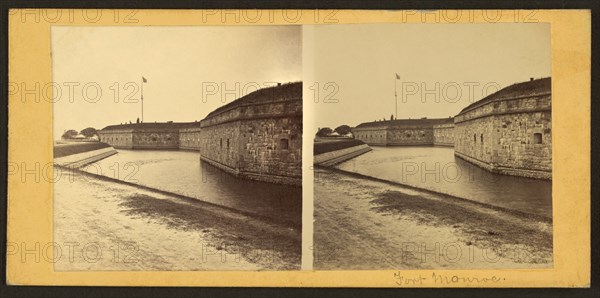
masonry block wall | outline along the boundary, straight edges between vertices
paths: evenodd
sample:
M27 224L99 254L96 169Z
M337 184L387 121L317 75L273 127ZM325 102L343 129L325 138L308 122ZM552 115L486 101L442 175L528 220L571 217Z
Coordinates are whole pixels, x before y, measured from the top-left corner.
M387 146L387 129L384 127L370 127L368 128L356 128L352 129L352 131L354 138L362 141L369 145L382 146Z
M188 128L183 128L179 130L179 148L186 150L192 150L199 151L201 147L201 129L198 125L198 127Z
M267 179L275 181L280 180L286 180L301 179L302 141L302 119L298 117L287 117L276 119L259 119L251 121L245 121L241 126L241 138L242 148L240 148L240 165L248 175L259 176L267 173ZM288 179L283 177L289 177L294 179ZM263 180L257 176L256 179Z
M148 129L150 130L138 131L133 134L133 149L179 149L179 129Z
M233 174L239 174L239 121L232 121L231 122L219 123L209 126L202 127L202 144L200 152L203 160L205 160L214 165Z
M433 145L433 127L426 125L410 125L408 126L395 126L387 129L388 138L387 143L388 146L403 145Z
M550 77L516 84L503 89L463 109L455 118L455 130L456 140L455 151L456 155L491 171L505 174L544 179L551 179L552 164L551 107L551 82Z
M352 129L354 138L362 141L369 145L380 146L407 146L432 145L436 144L449 145L453 144L453 118L429 119L401 119L363 123Z
M113 147L119 149L133 149L133 129L116 129L114 130L102 130L98 131L99 141L107 143Z
M467 121L469 122L458 122L455 127L455 133L457 137L455 147L455 152L459 153L486 163L493 163L492 141L491 138L493 127L492 122L487 119L481 118L477 118Z
M437 146L454 146L455 142L454 133L454 123L450 124L442 124L433 126L433 144Z
M114 125L108 126L98 132L100 141L105 142L117 149L157 149L168 150L185 149L198 150L200 141L198 140L200 133L200 122L189 122L183 123L165 122L161 123L151 122L146 123L137 123Z
M302 174L302 82L296 82L258 90L217 109L200 122L180 123L139 123L115 125L109 126L99 131L100 139L116 148L131 149L175 149L198 150L203 160L232 174L249 179L300 186Z
M201 121L202 136L201 153L202 159L226 171L245 178L276 183L296 185L301 185L302 143L302 83L292 83L258 90L214 111Z

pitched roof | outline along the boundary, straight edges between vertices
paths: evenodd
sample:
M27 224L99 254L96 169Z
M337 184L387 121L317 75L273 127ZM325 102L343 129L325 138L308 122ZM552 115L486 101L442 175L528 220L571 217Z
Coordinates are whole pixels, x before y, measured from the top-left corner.
M551 92L551 77L547 77L545 78L537 79L513 84L485 97L484 98L469 105L461 110L460 114L484 105L490 102L495 101L501 100L509 98L513 98L527 96L533 96L547 93Z

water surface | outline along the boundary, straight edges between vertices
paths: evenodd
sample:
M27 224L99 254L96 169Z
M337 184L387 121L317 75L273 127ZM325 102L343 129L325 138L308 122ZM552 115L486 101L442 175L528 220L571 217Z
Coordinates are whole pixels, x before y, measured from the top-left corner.
M374 147L372 151L340 164L336 167L344 170L434 191L493 205L540 215L552 218L552 185L551 181L540 180L506 175L494 174L454 156L454 149L450 147Z
M283 219L290 222L294 227L300 227L301 221L302 192L301 188L242 179L238 178L201 161L199 153L190 151L123 150L118 150L118 154L112 156L85 167L84 170L110 177L187 196L201 200L277 219Z

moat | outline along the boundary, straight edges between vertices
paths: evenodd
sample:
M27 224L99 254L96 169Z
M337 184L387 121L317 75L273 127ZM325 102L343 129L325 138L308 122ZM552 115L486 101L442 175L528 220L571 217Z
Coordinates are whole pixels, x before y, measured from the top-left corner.
M455 156L453 148L449 147L417 146L407 146L405 147L374 147L372 151L340 164L335 167L343 170L451 195L487 204L552 218L552 182L547 180L539 180L521 177L496 174L486 171Z
M266 217L285 222L292 228L300 229L301 224L302 190L298 187L274 184L237 178L200 160L200 153L193 151L141 150L125 150L119 149L117 154L99 161L83 168L87 171L93 173L100 173L105 176L182 195L203 201Z

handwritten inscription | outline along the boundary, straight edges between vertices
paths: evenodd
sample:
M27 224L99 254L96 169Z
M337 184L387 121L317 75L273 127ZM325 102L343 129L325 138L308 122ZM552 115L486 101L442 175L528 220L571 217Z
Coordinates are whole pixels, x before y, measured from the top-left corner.
M506 279L495 275L484 277L467 276L451 275L441 274L434 272L429 276L420 274L419 275L405 276L399 271L399 272L394 273L394 277L396 280L396 284L400 286L420 286L430 284L441 284L446 285L462 283L471 283L484 284L497 283Z

